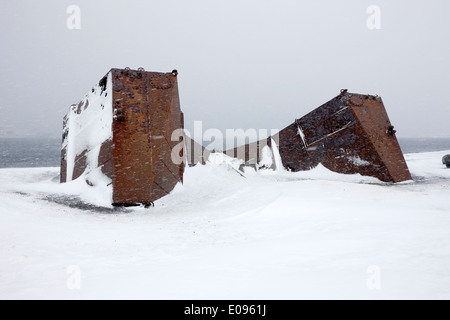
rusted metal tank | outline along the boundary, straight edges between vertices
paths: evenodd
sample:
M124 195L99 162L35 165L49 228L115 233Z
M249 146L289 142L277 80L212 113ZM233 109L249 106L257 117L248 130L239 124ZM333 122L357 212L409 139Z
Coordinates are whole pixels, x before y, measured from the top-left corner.
M111 203L115 205L128 205L143 204L148 205L171 192L176 184L183 181L184 163L172 159L184 157L184 121L180 106L176 70L168 73L147 72L142 69L135 70L125 69L111 69L108 73L79 104L73 105L64 120L63 143L61 161L61 183L71 181L83 176L87 183L93 186L107 183L103 187L111 189Z
M372 176L386 182L400 182L412 179L402 152L396 137L394 128L390 121L381 98L377 96L350 93L346 90L342 90L340 95L331 100L305 116L297 120L274 136L248 145L242 146L225 152L248 162L255 158L259 163L261 156L261 152L264 146L268 146L273 149L272 141L276 143L284 168L295 172L314 168L320 163L332 171L347 174L354 174L358 173L365 176ZM249 151L256 150L256 154Z

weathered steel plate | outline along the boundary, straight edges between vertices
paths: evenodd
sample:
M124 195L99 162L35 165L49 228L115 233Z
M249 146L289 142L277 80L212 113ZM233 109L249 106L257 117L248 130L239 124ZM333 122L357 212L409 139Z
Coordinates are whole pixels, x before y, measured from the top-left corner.
M400 182L412 179L401 149L381 98L376 96L349 93L344 89L341 94L293 123L271 138L277 142L282 164L287 170L296 171L308 170L315 167L320 163L332 171L347 174L354 174L358 173L365 176L372 176L386 182ZM243 146L225 152L246 161L259 157L262 150L259 146L269 144L271 139L258 142L257 156L242 151L244 147L246 151L249 146Z
M175 163L171 156L175 146L183 142L184 119L180 107L177 79L178 72L175 70L169 73L147 72L143 70L113 69L98 83L102 91L100 96L110 104L112 118L106 121L111 121L111 138L101 143L96 164L107 177L111 179L111 184L113 188L112 203L116 205L122 205L149 204L171 192L176 184L183 181L184 163ZM93 170L92 163L88 164L87 159L92 158L91 150L96 148L89 148L76 155L71 173L71 180L78 178L88 170ZM67 116L64 121L63 141L66 141L62 150L61 182L66 182L68 177L67 154L69 144L67 140L71 129ZM73 113L81 114L91 107L88 100L79 107L73 107ZM92 126L88 118L77 127L77 132L83 132L84 127ZM108 76L112 85L110 97L106 97L107 93L103 93L108 83ZM178 138L173 140L172 133L181 132ZM71 136L75 141L81 134ZM180 157L183 157L184 147L180 152ZM92 105L96 106L96 96ZM102 103L101 107L106 108Z

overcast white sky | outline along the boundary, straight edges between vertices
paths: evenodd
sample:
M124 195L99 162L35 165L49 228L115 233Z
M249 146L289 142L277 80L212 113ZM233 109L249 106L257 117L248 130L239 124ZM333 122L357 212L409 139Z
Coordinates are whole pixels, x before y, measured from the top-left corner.
M71 104L78 102L112 67L143 67L149 71L170 71L175 68L179 70L180 96L187 128L192 129L193 120L203 120L203 129L212 128L282 128L337 95L342 87L352 92L377 94L382 97L388 112L401 137L450 136L450 0L380 1L353 0L305 1L283 0L236 1L232 0L179 1L43 0L1 0L0 5L0 137L15 136L39 136L60 137L62 119ZM66 27L67 7L74 4L81 8L81 30L70 30ZM368 5L378 5L381 9L381 30L369 30L366 25Z

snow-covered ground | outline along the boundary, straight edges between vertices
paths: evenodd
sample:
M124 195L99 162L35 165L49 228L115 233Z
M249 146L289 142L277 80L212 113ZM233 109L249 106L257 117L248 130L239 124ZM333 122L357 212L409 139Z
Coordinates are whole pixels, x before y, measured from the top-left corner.
M402 299L407 298L450 299L450 171L441 164L441 157L449 151L405 155L415 181L394 185L358 175L339 175L320 167L312 171L296 173L262 171L241 176L228 165L210 164L187 169L184 185L179 185L171 195L156 202L154 208L112 209L80 204L80 199L95 203L95 194L76 181L62 186L56 180L60 168L18 169L0 169L0 299L86 299L103 298L196 299L307 299L311 298Z

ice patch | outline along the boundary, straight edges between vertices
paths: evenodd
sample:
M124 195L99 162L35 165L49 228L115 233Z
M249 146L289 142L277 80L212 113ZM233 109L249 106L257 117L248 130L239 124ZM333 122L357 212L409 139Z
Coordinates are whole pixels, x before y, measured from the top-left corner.
M261 159L259 163L259 167L262 168L272 168L274 160L273 158L273 154L270 147L266 145L263 148L261 151Z
M349 160L356 166L369 166L373 164L369 162L361 159L360 157L356 156L350 156L352 157L348 157L348 161Z
M308 146L306 142L306 138L305 135L303 131L300 127L299 125L298 128L298 133L300 136L305 147L306 149Z
M277 172L281 172L286 171L283 165L281 157L279 151L278 147L274 139L271 140L272 146L272 150L274 158L276 169Z

